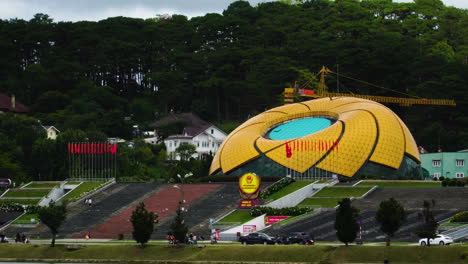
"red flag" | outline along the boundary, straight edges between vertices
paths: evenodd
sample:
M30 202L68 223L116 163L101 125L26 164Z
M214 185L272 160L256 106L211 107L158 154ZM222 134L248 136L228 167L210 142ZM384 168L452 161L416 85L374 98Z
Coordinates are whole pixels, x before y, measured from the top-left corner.
M113 144L111 149L111 153L114 154L116 154L117 150L117 144Z
M291 158L292 154L291 146L290 148L288 141L285 145L286 155L287 158Z

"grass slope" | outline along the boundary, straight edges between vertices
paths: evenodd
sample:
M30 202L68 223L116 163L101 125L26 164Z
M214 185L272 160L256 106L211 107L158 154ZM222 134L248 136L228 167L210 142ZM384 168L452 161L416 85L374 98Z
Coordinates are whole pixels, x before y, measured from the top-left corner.
M305 181L297 181L288 185L277 192L274 193L270 195L264 199L264 202L270 202L276 200L289 194L306 186L310 184L311 184L311 182Z
M447 263L456 264L468 263L468 246L433 246L429 247L409 246L394 246L390 247L380 246L341 246L337 247L329 246L211 246L204 247L188 246L173 247L169 246L148 246L144 248L134 245L91 245L67 249L67 246L60 245L52 248L47 245L22 245L8 244L0 246L0 261L53 261L68 262L72 261L105 262L117 261L122 262L128 261L135 262L163 262L168 261L178 263L193 263L203 261L222 263L268 262L281 262L336 263L383 263L383 259L387 259L392 263Z
M57 187L60 185L57 183L40 183L34 182L24 187L28 189L32 188L36 188L51 189L55 187Z
M374 186L376 185L381 188L420 188L441 187L441 183L436 181L363 181L357 186Z
M308 198L304 200L297 206L307 206L317 208L333 208L337 206L338 205L338 201L340 201L343 199L341 198Z
M104 184L104 182L83 182L82 184L65 195L62 199L64 201L74 201L79 199L88 193L100 187L100 186Z
M230 225L236 223L244 223L253 219L254 217L250 215L250 210L235 210L230 214L226 216L215 224L218 225Z
M359 197L363 195L371 189L371 187L325 187L312 197Z
M8 191L2 198L16 197L21 198L25 198L32 197L30 198L37 197L43 197L47 195L50 191L51 190L24 190L16 189L12 189Z
M0 203L16 203L24 205L37 205L41 199L0 199Z

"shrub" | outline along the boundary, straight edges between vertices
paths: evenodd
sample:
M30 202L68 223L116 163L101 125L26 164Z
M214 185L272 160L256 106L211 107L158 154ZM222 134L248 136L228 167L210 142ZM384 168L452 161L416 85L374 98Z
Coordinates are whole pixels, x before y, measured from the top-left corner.
M466 212L462 212L458 213L452 217L451 216L450 222L468 222L468 212L464 211Z
M456 186L461 187L465 186L466 183L464 181L456 179L452 179L446 178L448 179L444 179L441 184L442 184L443 187L448 187L446 186L454 187Z
M25 210L23 205L13 202L0 202L0 211L9 212L22 212Z
M295 180L291 178L287 177L281 179L272 185L270 186L260 194L260 198L263 199L264 199L271 195L272 194L277 192L283 188L295 182Z
M250 210L250 215L254 217L256 217L265 214L269 216L296 216L304 214L313 210L312 208L304 207L288 207L282 208L262 207L255 207Z

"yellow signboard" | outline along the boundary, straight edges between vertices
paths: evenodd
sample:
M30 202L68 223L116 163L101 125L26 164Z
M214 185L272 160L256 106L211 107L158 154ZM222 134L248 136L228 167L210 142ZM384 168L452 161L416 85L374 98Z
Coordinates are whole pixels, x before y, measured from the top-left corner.
M239 178L239 187L241 191L245 194L251 194L255 193L259 190L260 186L260 177L256 175L253 173L247 173L245 174Z

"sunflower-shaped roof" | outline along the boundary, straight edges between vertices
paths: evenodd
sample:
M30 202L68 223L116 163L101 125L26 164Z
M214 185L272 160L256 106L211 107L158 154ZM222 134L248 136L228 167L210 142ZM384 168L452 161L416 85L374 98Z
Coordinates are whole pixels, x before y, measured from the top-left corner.
M420 159L416 144L411 134L406 126L396 114L384 105L368 100L350 97L338 97L334 98L323 98L277 107L262 113L246 121L233 131L225 140L216 154L211 165L210 175L220 170L225 174L263 155L283 166L302 173L314 166L321 169L345 176L352 177L368 160L398 170L405 154L419 163ZM296 124L291 122L312 118L324 118L332 121L330 125L322 127L317 131L305 127L306 132L302 135L289 138L274 139L269 133L284 124L290 123L288 129L295 128ZM305 130L303 126L299 129Z

